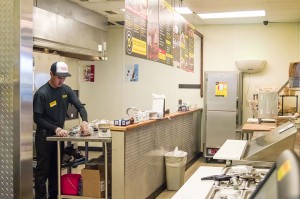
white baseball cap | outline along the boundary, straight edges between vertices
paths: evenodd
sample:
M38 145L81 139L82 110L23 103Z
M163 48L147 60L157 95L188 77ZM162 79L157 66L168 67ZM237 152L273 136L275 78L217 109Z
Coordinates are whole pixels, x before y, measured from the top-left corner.
M68 65L66 63L62 62L56 62L51 65L51 69L50 69L53 74L61 77L70 77L71 75L68 71Z

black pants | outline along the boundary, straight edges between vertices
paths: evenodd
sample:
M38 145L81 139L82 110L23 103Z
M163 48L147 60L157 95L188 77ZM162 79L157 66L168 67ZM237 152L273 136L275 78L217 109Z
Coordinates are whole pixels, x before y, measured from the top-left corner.
M36 158L37 164L35 172L35 199L47 199L46 182L48 178L48 191L50 199L56 199L58 194L58 179L57 156L57 142L51 141L47 141L46 138L51 135L46 132L46 131L41 129L37 129L35 137L36 153ZM61 149L63 149L63 142L61 142Z

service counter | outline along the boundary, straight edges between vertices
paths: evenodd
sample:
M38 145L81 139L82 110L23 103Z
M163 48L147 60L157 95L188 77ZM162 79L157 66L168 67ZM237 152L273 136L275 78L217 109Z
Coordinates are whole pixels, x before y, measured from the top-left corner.
M168 115L162 119L158 120L152 120L130 125L125 127L119 126L111 126L112 142L112 198L123 199L142 198L146 198L150 196L154 193L165 188L166 183L164 154L173 150L177 145L178 149L188 152L187 161L188 163L199 154L200 150L201 124L201 115L202 109L197 109L184 112L179 112Z

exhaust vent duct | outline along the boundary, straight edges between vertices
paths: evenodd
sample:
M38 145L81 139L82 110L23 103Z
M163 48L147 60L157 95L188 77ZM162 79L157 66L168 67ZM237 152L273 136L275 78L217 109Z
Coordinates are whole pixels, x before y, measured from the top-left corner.
M98 45L103 43L107 41L107 32L99 29L90 25L77 21L73 19L64 17L60 15L35 7L33 9L33 19L34 25L33 40L35 48L46 48L55 51L59 54L64 53L65 56L72 56L70 57L86 60L99 60L102 55L98 50Z

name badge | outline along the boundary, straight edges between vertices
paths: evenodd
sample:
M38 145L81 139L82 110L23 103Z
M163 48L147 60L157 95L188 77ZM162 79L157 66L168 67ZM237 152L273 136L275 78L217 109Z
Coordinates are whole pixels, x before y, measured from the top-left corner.
M56 106L57 104L56 99L54 102L53 100L50 104L50 107Z

